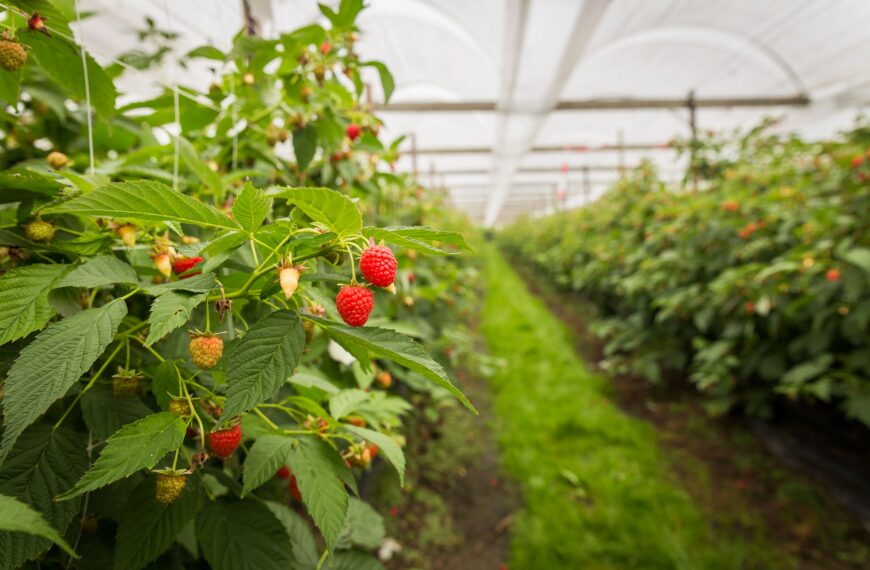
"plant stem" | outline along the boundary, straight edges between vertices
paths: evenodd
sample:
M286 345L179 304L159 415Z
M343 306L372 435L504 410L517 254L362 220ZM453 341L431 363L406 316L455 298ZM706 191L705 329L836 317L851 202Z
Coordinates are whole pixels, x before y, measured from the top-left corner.
M321 556L315 569L316 570L321 570L327 558L328 554L328 549L326 549Z
M281 431L281 428L269 419L262 411L255 407L253 410L258 417L259 417L266 423L275 431Z

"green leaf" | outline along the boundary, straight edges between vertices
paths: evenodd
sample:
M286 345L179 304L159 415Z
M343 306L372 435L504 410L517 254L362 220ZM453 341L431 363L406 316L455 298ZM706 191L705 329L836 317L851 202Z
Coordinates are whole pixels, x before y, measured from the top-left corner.
M71 271L54 286L57 287L76 287L93 288L118 283L137 284L139 280L135 270L127 263L111 255L103 255L89 260Z
M399 445L390 437L380 432L365 428L349 424L342 426L348 431L367 441L376 444L386 459L393 465L399 475L400 485L404 485L405 461L404 453Z
M146 293L157 296L165 294L168 292L180 290L198 293L203 293L220 288L220 286L213 273L204 273L184 279L155 285L142 283L141 286Z
M29 47L28 56L39 65L49 78L61 87L75 95L83 102L86 97L86 89L81 57L80 48L72 43L57 36L50 37L37 33L19 34L20 42ZM87 54L87 70L91 103L98 116L97 120L107 121L115 114L115 100L117 92L112 81L102 68Z
M196 176L204 185L210 189L215 196L219 196L223 189L223 183L219 174L209 168L207 164L201 160L196 150L190 142L185 137L179 137L178 141L179 143L180 157L183 162Z
M377 240L383 240L392 244L438 255L446 255L459 253L452 251L448 251L432 244L438 242L455 245L458 249L474 253L462 234L458 232L436 230L423 226L396 226L382 228L368 227L362 228L362 234L368 237L373 237Z
M0 306L3 310L0 314L0 344L16 340L42 328L54 316L55 311L50 305L48 296L55 283L70 269L69 265L53 264L36 264L13 269L0 278Z
M252 325L246 334L233 347L229 354L226 377L228 386L222 417L232 417L247 411L274 396L292 374L294 369L298 364L305 346L305 335L299 315L294 311L281 310L270 314Z
M158 296L152 304L149 319L149 331L146 343L149 346L160 340L176 329L185 325L190 319L191 311L206 299L208 293L203 293L190 295L173 291Z
M862 269L867 273L870 273L870 249L866 248L854 248L847 251L843 256L844 260Z
M43 213L64 213L160 222L168 221L209 227L237 229L237 225L224 214L211 206L175 191L165 184L146 180L138 180L111 184L63 203L44 209Z
M87 310L51 325L41 332L33 342L24 348L12 367L4 384L5 395L2 401L5 415L5 426L0 454L0 463L4 459L23 430L45 412L53 402L65 394L69 389L99 357L112 340L120 323L127 313L126 305L123 300L116 300L99 308Z
M255 188L251 183L246 183L233 206L233 217L244 229L250 232L258 228L266 218L271 208L271 201L262 190Z
M196 535L202 548L205 558L214 570L287 570L293 560L292 546L282 525L265 505L252 501L226 501L220 500L209 504L196 518Z
M336 419L340 419L352 413L357 410L359 404L369 399L369 394L363 390L353 389L348 390L344 390L330 397L329 402L330 414Z
M186 57L191 58L204 58L219 61L224 61L225 57L224 53L216 47L208 45L204 45L195 48L186 54Z
M269 434L257 438L245 460L243 472L243 489L242 494L243 498L255 489L275 477L277 471L289 461L289 456L292 452L294 440L288 436L273 434Z
M350 471L341 459L337 451L322 440L307 437L297 439L285 461L295 476L306 508L323 536L328 548L333 551L339 535L344 526L347 511L348 497L344 484L350 477Z
M161 409L167 409L168 403L173 397L181 395L181 389L180 384L181 380L176 361L170 360L166 360L158 365L152 374L152 384L151 389L156 401Z
M279 503L268 501L264 503L273 514L283 525L290 538L295 564L291 568L315 568L320 558L315 541L307 521L289 507Z
M331 338L355 355L386 358L404 366L431 380L451 393L472 412L478 413L476 409L462 392L452 383L443 367L437 362L414 340L393 331L372 327L351 327L317 317L306 317L323 327Z
M28 200L40 199L45 200L54 198L64 186L53 178L37 173L25 170L0 173L0 188L4 189L0 197L0 203L10 203ZM0 99L2 99L2 92L0 92Z
M167 505L157 502L155 496L155 478L150 476L145 478L130 495L121 513L121 519L117 531L114 566L115 570L140 570L166 552L186 525L193 519L201 505L200 477L194 475L186 478L185 488L180 496L173 502Z
M384 570L385 567L380 563L378 559L367 553L358 550L340 551L333 557L331 570Z
M385 64L378 61L370 61L361 64L361 66L366 66L373 67L378 71L384 94L384 103L388 103L395 88L395 84L393 76Z
M160 412L126 425L108 439L105 447L91 468L70 491L60 496L57 500L67 500L131 475L141 469L150 469L169 452L181 446L185 435L186 421L180 416L170 412Z
M339 389L333 384L323 372L316 368L300 366L298 370L290 377L289 382L296 385L308 388L316 388L330 394L338 393Z
M317 131L314 125L309 124L303 128L294 130L292 138L292 142L297 164L300 170L305 170L313 158L317 148Z
M336 233L339 238L358 233L362 227L362 218L358 208L350 198L336 191L326 188L290 188L277 194L278 197L283 198L301 210L315 222L319 223Z
M43 537L56 544L72 556L76 556L75 552L53 527L47 523L39 513L26 504L8 496L0 495L0 530L27 533Z
M9 458L0 469L0 494L16 498L28 504L42 515L59 532L64 533L79 510L80 504L78 500L62 503L54 502L54 497L70 488L87 468L88 464L85 441L82 436L64 428L53 429L49 424L34 424L24 432L18 440ZM45 551L51 545L47 539L24 534L2 531L0 535L0 551L5 555L0 561L0 568L16 568Z
M107 439L125 425L143 418L151 414L152 410L142 402L141 398L127 398L121 399L115 398L111 387L107 385L96 385L82 396L81 401L82 414L86 425L96 439L101 441Z
M349 501L347 516L344 530L341 537L342 545L353 545L368 549L375 549L379 547L385 536L385 528L382 516L369 505L363 501L351 497Z
M4 72L4 81L0 82L0 101L1 101L8 105L14 105L18 102L20 94L20 86L22 75L22 70L11 72ZM19 200L11 200L15 201Z

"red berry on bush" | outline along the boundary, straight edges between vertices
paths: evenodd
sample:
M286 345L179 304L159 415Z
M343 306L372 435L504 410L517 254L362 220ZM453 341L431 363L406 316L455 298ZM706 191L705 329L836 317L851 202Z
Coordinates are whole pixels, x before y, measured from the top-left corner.
M300 491L298 485L297 479L295 475L291 475L288 486L292 497L297 501L302 501L302 496Z
M282 465L279 469L276 474L278 478L286 480L290 478L291 472L288 466Z
M347 126L346 130L346 134L348 138L352 141L354 141L358 138L361 133L361 128L358 124L352 123Z
M397 261L391 249L387 247L379 245L375 245L372 239L372 245L364 251L360 258L360 269L366 280L379 287L387 287L393 283L397 269Z
M864 160L864 156L860 155L857 155L852 158L851 163L852 168L858 168L863 164Z
M328 41L324 41L320 46L320 52L325 55L326 55L330 53L332 48L331 44Z
M221 430L213 431L208 434L208 446L212 453L218 457L225 459L232 455L239 445L242 438L241 424L237 424L229 428Z
M184 257L176 258L172 265L172 271L177 275L185 274L182 278L192 277L194 275L199 274L199 272L188 274L186 273L203 261L203 257L198 256L190 258Z
M373 292L367 288L353 285L342 287L336 298L336 307L344 322L353 327L365 325L374 306L374 299Z
M826 279L830 282L835 282L839 281L841 276L841 272L837 269L829 269L826 274Z

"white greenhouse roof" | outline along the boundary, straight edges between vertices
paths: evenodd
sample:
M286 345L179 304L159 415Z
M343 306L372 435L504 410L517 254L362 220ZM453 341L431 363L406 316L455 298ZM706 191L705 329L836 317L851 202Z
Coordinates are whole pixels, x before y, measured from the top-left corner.
M764 116L784 117L778 128L814 138L829 136L853 123L855 115L870 102L870 0L372 0L358 21L363 33L359 46L361 58L383 60L392 70L397 86L390 104L382 111L387 139L412 133L417 161L412 160L410 141L398 167L411 171L415 162L423 182L447 186L455 204L489 225L504 222L523 212L538 212L554 207L556 187L567 185L569 206L599 196L619 175L619 169L650 158L660 166L665 177L679 179L685 166L666 145L672 138L689 136L688 94L695 93L698 129L716 129L753 126ZM179 54L207 42L226 48L242 24L242 0L80 0L82 10L97 12L79 28L86 45L103 63L135 47L146 14L160 26L183 34L176 47ZM314 0L249 0L265 37L322 19ZM204 88L212 78L207 62L200 68L126 73L119 85L129 98L153 95L155 83L178 78L182 83ZM382 100L376 79L372 78L375 102ZM604 101L618 108L600 109Z

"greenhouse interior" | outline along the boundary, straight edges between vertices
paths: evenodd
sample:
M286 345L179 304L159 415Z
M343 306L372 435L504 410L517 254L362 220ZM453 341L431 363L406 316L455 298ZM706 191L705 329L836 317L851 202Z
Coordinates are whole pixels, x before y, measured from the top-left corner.
M0 0L0 570L165 570L870 570L870 118L870 1L849 0Z

